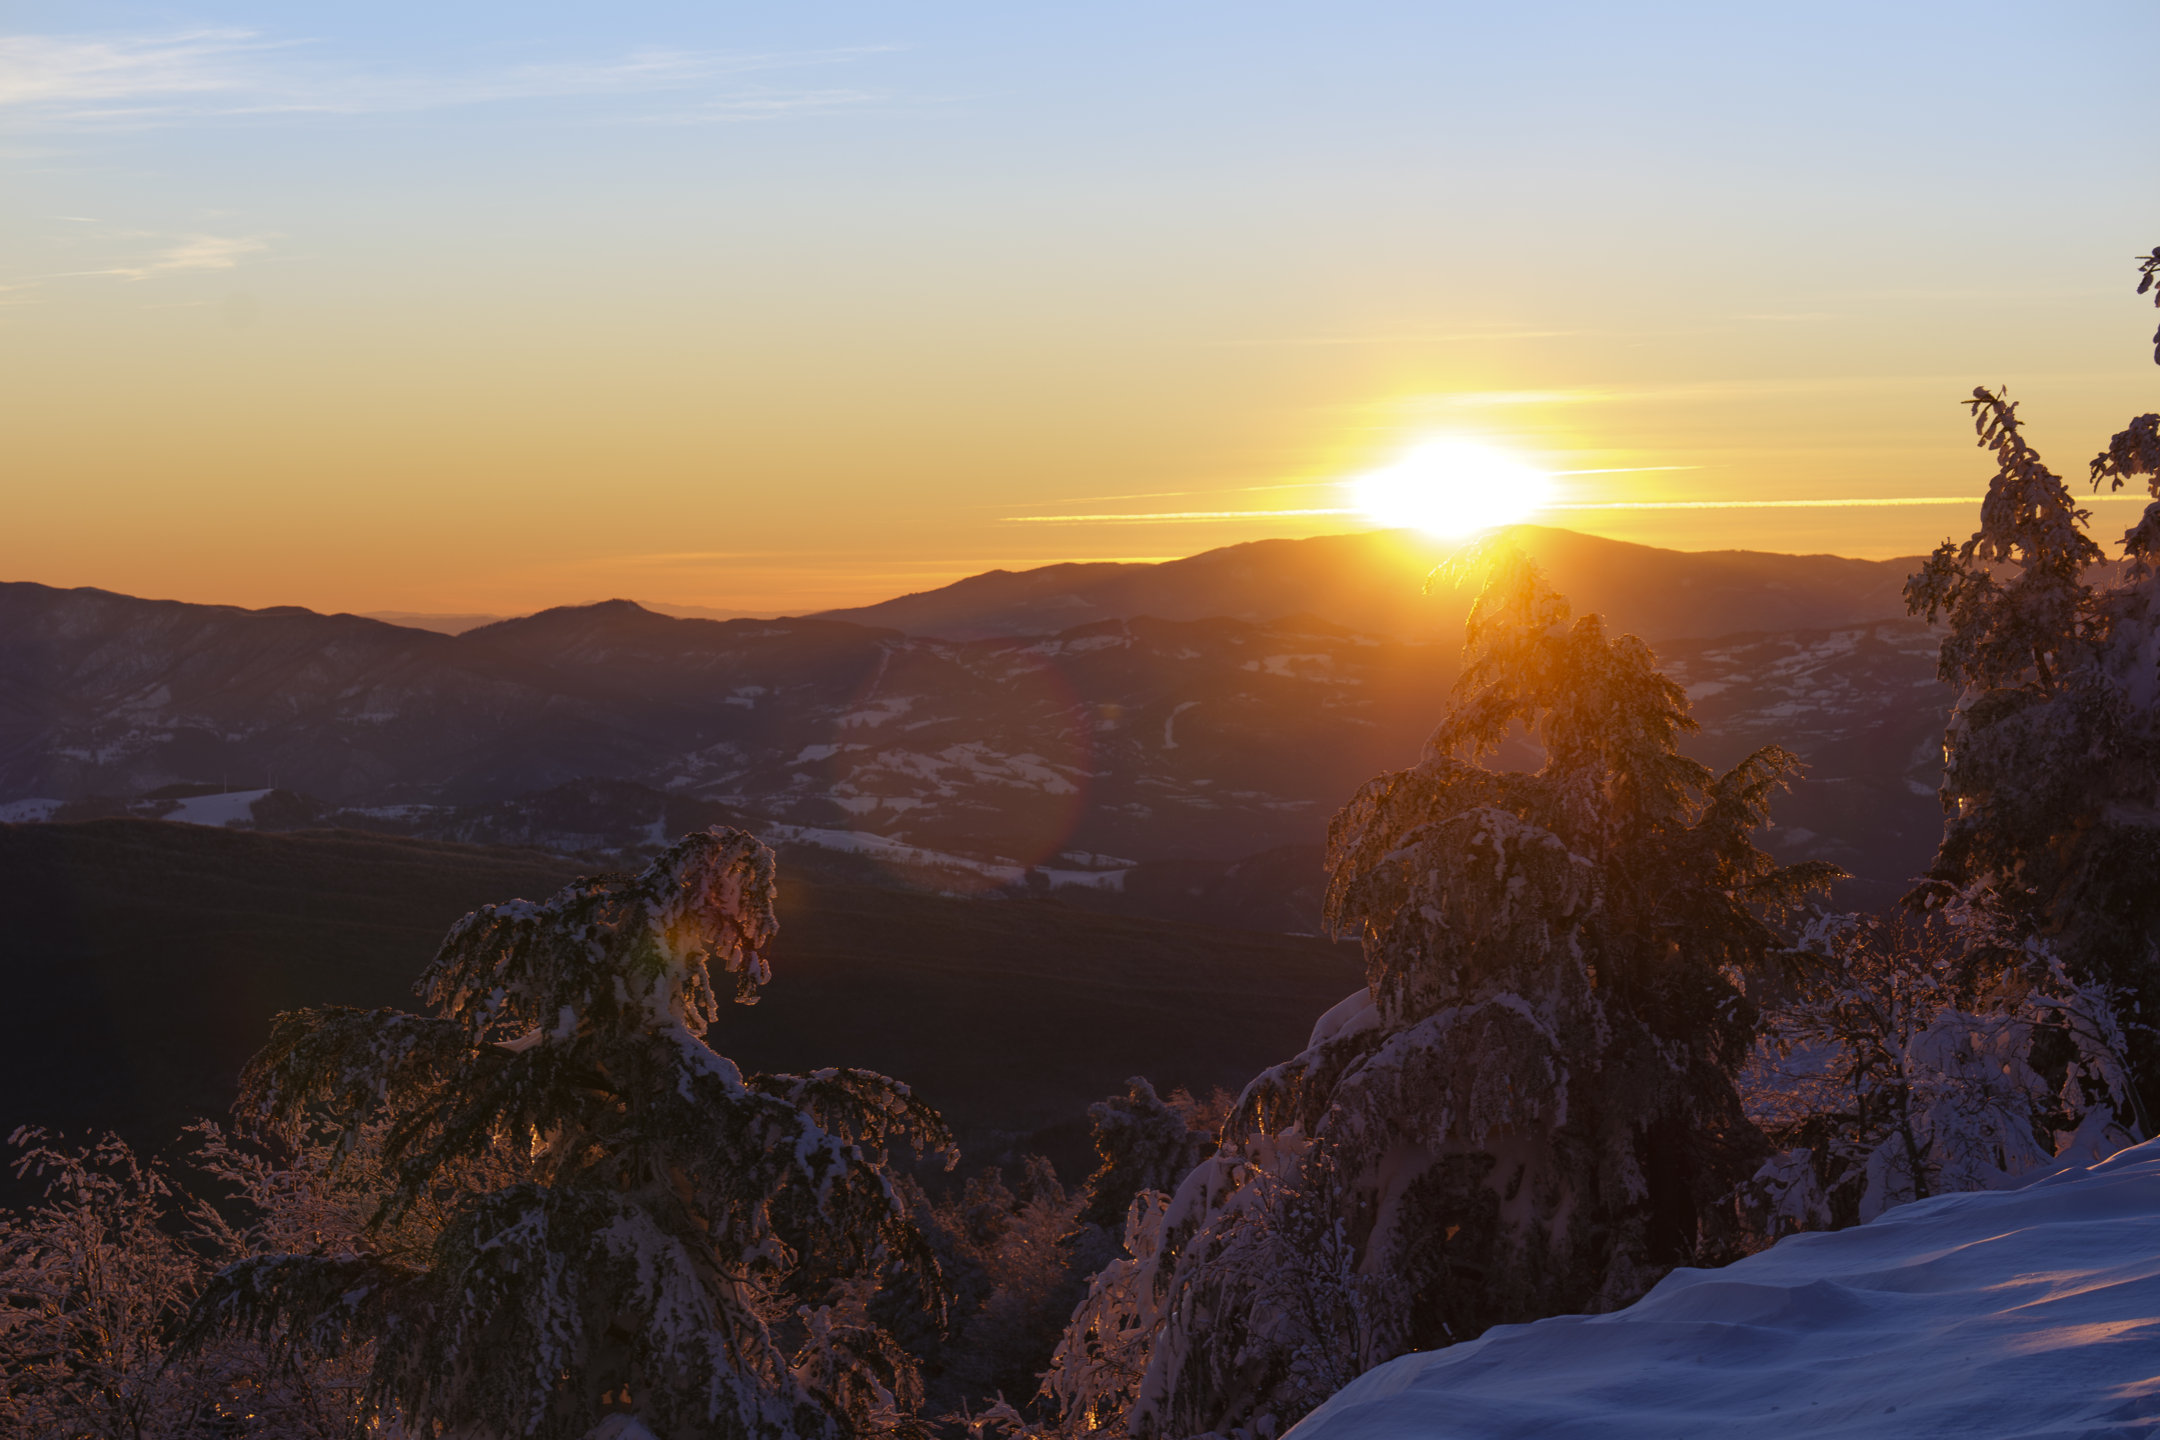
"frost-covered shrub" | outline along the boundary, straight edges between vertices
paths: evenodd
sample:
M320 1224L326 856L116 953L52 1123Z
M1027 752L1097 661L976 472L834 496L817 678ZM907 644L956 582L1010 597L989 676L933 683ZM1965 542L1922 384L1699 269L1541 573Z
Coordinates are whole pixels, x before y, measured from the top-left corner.
M220 1273L195 1309L195 1339L286 1334L322 1356L369 1348L365 1398L415 1432L577 1438L603 1423L660 1437L824 1437L910 1430L917 1391L915 1366L871 1317L882 1286L906 1284L919 1303L939 1302L937 1268L887 1175L884 1150L895 1140L942 1147L943 1125L898 1083L857 1069L747 1076L701 1038L729 999L751 1003L770 972L760 953L774 933L772 854L745 833L719 829L686 837L637 875L584 878L545 901L487 906L454 925L419 988L431 1015L331 1007L283 1015L243 1079L241 1111L287 1134L329 1133L348 1145L379 1124L386 1194L361 1235L240 1261ZM439 1216L413 1242L401 1224L430 1206Z
M2153 499L2112 555L2088 535L2090 518L2024 437L2014 403L1978 388L1970 402L1980 443L1997 461L1976 534L1961 544L1946 540L1905 588L1912 611L1945 624L1940 674L1960 691L1945 737L1944 838L1923 899L1942 904L1981 890L2023 938L2045 938L2079 982L2102 982L2127 994L2131 1018L2160 1018L2160 799L2160 415L2137 416L2088 467L2093 486L2142 480ZM2132 1030L2131 1115L2147 1134L2160 1101L2160 1042L2147 1030ZM2141 259L2139 293L2154 291L2160 251Z
M1049 1160L1031 1155L1014 1186L996 1166L966 1181L959 1192L934 1201L920 1197L918 1215L952 1287L951 1327L941 1336L918 1324L910 1332L910 1344L925 1360L930 1413L965 1412L1010 1395L1025 1404L1038 1387L1040 1374L1089 1275L1110 1257L1112 1246L1102 1230L1080 1218L1088 1197L1061 1185Z
M2104 988L2074 981L2057 958L2038 941L2010 950L1988 942L1996 927L1963 909L1950 917L1827 915L1804 932L1790 983L1794 998L1771 1008L1763 1041L1743 1080L1750 1114L1781 1149L1757 1173L1747 1190L1767 1236L1869 1220L1891 1206L1939 1193L2005 1187L2061 1160L2096 1160L2131 1140L2116 1114L2127 1092L2124 1035Z
M36 1132L18 1132L18 1172L45 1180L44 1200L25 1214L0 1217L0 1425L9 1436L117 1437L159 1433L192 1397L183 1378L164 1374L162 1363L173 1326L185 1312L201 1279L201 1260L170 1227L175 1197L160 1168L145 1164L115 1138L72 1152L50 1145Z
M157 1440L213 1435L233 1440L326 1440L351 1434L360 1416L353 1358L327 1360L295 1353L281 1334L227 1338L182 1355L173 1346L188 1309L219 1265L291 1244L339 1243L357 1230L362 1209L348 1169L335 1174L320 1149L279 1162L205 1124L199 1126L192 1167L206 1182L191 1189L161 1164L143 1161L116 1138L70 1149L35 1129L16 1132L18 1175L43 1180L43 1200L0 1216L0 1435L15 1440L103 1437Z
M1732 1083L1754 1034L1754 1013L1734 980L1781 943L1758 909L1786 905L1835 870L1777 866L1748 840L1794 760L1771 748L1720 776L1678 753L1686 699L1633 637L1608 638L1596 616L1576 618L1519 554L1500 552L1469 623L1465 673L1420 765L1370 782L1331 828L1329 921L1363 940L1368 986L1321 1018L1304 1053L1253 1080L1226 1121L1220 1146L1165 1198L1143 1191L1128 1215L1125 1256L1096 1277L1047 1378L1071 1428L1121 1424L1140 1436L1273 1435L1358 1372L1401 1353L1470 1338L1494 1323L1626 1304L1672 1265L1718 1259L1737 1241L1728 1197L1764 1158ZM1519 727L1543 748L1536 772L1496 771L1479 762Z

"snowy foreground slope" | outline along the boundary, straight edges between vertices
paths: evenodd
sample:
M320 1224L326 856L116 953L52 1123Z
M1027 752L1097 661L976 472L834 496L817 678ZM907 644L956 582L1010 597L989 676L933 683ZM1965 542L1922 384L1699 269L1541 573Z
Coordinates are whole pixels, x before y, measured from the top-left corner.
M1678 1270L1626 1311L1496 1328L1472 1343L1397 1359L1362 1376L1294 1428L1298 1440L1364 1440L1368 1437L1596 1437L1600 1440L1668 1440L1672 1437L2122 1437L2160 1435L2160 1140L2014 1191L1949 1195L1905 1206L1854 1230L1796 1236L1722 1270Z

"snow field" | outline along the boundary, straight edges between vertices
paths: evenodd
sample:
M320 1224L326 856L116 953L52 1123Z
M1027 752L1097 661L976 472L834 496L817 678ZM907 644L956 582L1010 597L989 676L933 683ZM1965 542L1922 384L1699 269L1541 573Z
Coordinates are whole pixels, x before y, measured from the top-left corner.
M166 813L162 818L175 822L218 827L252 821L254 804L271 793L269 789L242 790L193 797L179 801L176 809Z
M1950 1194L1906 1205L1851 1230L1798 1235L1721 1270L1678 1269L1636 1304L1619 1312L1497 1327L1471 1343L1399 1358L1356 1379L1293 1429L1299 1440L1513 1440L1672 1440L1676 1437L2016 1440L2020 1437L2160 1436L2160 1141L2149 1141L2092 1167L2056 1172L2020 1190Z

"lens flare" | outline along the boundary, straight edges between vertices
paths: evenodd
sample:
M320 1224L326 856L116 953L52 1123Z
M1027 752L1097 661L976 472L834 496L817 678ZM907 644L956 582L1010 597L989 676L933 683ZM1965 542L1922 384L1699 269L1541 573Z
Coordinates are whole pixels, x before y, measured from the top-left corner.
M1411 528L1436 537L1464 537L1527 520L1552 500L1552 477L1508 452L1484 443L1443 438L1416 446L1393 464L1352 480L1351 493L1357 508L1376 523L1392 528Z

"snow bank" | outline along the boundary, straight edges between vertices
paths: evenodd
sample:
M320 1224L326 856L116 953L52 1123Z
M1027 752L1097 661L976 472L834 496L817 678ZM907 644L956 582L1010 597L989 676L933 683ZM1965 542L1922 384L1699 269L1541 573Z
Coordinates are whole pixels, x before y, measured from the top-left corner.
M1853 1230L1797 1236L1721 1270L1678 1270L1626 1311L1500 1327L1465 1345L1402 1357L1359 1377L1293 1430L1299 1440L1423 1437L1668 1440L1672 1437L1881 1437L2122 1437L2160 1435L2160 1140L2084 1169L2059 1172L2020 1190L1948 1195L1904 1206Z

